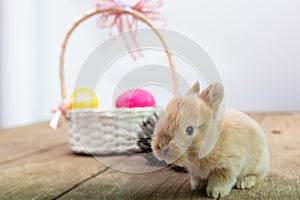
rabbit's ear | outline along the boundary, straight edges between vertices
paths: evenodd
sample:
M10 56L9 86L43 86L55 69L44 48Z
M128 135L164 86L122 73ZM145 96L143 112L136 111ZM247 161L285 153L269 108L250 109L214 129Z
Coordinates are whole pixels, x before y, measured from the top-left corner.
M221 103L223 99L224 95L224 87L219 83L218 83L211 84L211 85L199 94L200 98L205 102L215 111L217 111L218 110Z
M189 95L198 94L200 90L200 86L199 81L196 81L194 84L187 93L187 95Z

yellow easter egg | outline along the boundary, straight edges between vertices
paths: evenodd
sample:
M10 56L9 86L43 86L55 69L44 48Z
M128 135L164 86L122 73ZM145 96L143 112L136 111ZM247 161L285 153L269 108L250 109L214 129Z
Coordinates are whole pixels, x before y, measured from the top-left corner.
M93 108L97 108L98 106L98 99L95 93L91 89L87 88L78 88L80 89L76 89L71 96L72 102L71 109L76 109Z

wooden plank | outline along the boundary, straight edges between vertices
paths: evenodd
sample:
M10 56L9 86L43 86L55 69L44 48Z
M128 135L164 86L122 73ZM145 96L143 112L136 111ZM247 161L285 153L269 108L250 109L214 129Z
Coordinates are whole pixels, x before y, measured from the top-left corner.
M68 146L66 145L62 145L46 152L38 153L28 157L9 163L3 164L0 168L0 199L13 199L17 197L19 199L50 199L58 197L67 192L72 190L78 186L108 169L108 168L93 157L85 156L80 156L72 154ZM112 163L117 163L124 158L120 156L119 156L105 158Z
M172 170L168 168L162 168L151 167L146 164L145 159L140 156L129 156L116 168L120 170L111 169L89 181L83 184L71 192L63 196L61 199L87 199L95 197L98 197L102 199L144 199L148 197L171 178L175 174L176 176L179 175ZM150 172L136 173L131 173L125 172L133 168L138 171L146 171L150 170Z
M0 165L3 163L10 162L22 157L34 154L35 152L44 151L50 148L55 148L55 146L60 145L68 141L66 130L64 126L56 132L48 127L48 123L44 122L46 123L41 123L24 127L10 129L4 130L0 130Z
M257 185L253 188L245 190L233 189L228 197L221 198L225 200L256 199L281 199L298 200L300 197L300 187L299 183L294 180L289 180L276 176L269 176L262 182ZM207 197L204 189L199 191L189 191L189 184L185 183L180 191L176 193L175 198L162 198L165 199L189 199L196 200L200 199L203 200L207 200L212 199Z
M270 157L271 175L279 175L288 178L295 178L300 179L300 118L300 114L273 114L271 115L266 115L262 121L261 124L264 130L267 135L270 152Z
M192 193L191 192L189 182L189 175L185 173L174 173L168 180L155 190L152 194L147 197L147 199L152 199L156 198L165 199L169 199L178 198L178 194L180 190L182 191L186 191L184 192L184 196L181 197L183 198L189 198Z
M67 134L62 130L62 134L56 133L47 127L47 122L27 127L0 131L0 166L0 199L54 199L58 198L67 199L156 199L207 199L204 190L194 192L190 191L188 175L177 173L167 168L160 169L152 167L146 165L145 159L140 156L107 156L99 157L100 161L88 156L76 156L72 154L67 144ZM268 137L271 157L271 175L256 187L249 190L233 190L230 196L223 199L300 199L299 169L300 163L300 114L274 114L269 115L259 114L250 114L254 119L260 122ZM110 165L114 168L108 168L99 161ZM131 171L138 171L143 173L128 173ZM8 155L11 151L13 156ZM24 136L24 140L20 139Z

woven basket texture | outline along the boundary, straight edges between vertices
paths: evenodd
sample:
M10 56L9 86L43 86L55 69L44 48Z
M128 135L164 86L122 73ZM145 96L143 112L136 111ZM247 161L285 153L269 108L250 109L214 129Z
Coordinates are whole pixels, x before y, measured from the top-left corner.
M138 138L137 134L141 131L141 125L148 117L155 117L154 114L161 115L162 109L157 107L155 108L148 107L146 108L119 108L107 110L82 109L76 110L69 110L66 114L66 119L69 136L69 140L71 148L75 153L86 154L101 154L122 153L130 151L138 152L139 148L137 144Z

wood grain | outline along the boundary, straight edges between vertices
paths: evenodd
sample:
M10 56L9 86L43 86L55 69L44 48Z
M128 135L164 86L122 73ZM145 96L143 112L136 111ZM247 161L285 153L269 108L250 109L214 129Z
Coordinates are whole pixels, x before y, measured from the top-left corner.
M5 130L0 130L0 164L10 162L20 158L25 157L39 151L44 151L50 148L54 148L58 145L65 143L68 141L67 137L66 130L63 125L63 127L57 131L52 130L48 127L48 123L43 123L37 124L24 127L16 128Z
M162 187L169 179L173 180L174 176L178 176L179 175L169 168L159 168L153 167L152 169L145 165L145 159L139 156L130 156L125 159L121 164L123 168L120 169L123 171L111 169L89 181L83 184L71 192L65 195L62 199L72 199L77 198L82 199L86 199L97 196L103 199L144 199L152 195L152 193L156 193L158 188ZM149 169L149 172L141 173L127 173L128 168L130 168L135 164L142 168L144 167Z
M0 199L208 199L204 190L196 191L191 191L189 184L189 175L175 172L169 168L152 167L147 165L145 159L139 155L122 155L93 157L76 155L72 153L67 144L67 136L65 129L55 132L48 128L47 122L30 126L0 131ZM249 190L241 190L233 189L230 195L223 199L300 199L300 114L276 114L250 113L251 117L261 124L268 138L271 158L271 174L260 184Z
M75 156L70 151L68 145L61 145L46 152L38 153L16 161L1 165L0 168L0 199L13 199L17 197L21 199L31 199L38 198L36 199L52 198L61 194L85 180L87 180L96 174L104 171L108 168L92 157L80 156Z
M261 124L266 134L267 134L270 154L271 175L279 175L291 179L300 179L300 114L274 114L270 115L266 115L261 122Z

